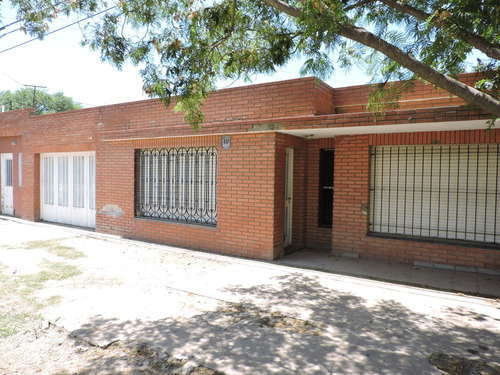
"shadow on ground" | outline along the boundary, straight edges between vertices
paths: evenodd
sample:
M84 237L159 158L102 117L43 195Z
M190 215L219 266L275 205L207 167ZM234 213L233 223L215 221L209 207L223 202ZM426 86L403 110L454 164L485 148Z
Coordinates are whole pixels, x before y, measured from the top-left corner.
M500 358L498 343L498 319L463 309L445 311L440 318L415 312L395 300L379 300L375 303L351 294L337 292L322 285L316 277L293 274L279 277L274 284L263 284L255 287L229 286L223 291L239 297L239 304L221 302L217 310L201 313L189 319L172 317L154 321L119 321L96 316L72 334L96 343L139 340L161 348L177 357L193 357L203 365L231 374L298 374L326 374L330 373L349 374L373 373L380 374L440 374L427 358L433 353L479 358L488 362ZM86 370L89 374L102 367L97 358Z

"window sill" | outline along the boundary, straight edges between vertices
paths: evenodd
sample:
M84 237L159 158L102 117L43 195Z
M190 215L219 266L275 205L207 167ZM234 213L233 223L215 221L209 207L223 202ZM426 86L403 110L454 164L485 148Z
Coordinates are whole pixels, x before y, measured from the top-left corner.
M170 224L184 226L195 227L213 230L217 230L217 225L207 225L199 223L169 220L158 218L136 216L135 215L134 220L156 222L166 224Z

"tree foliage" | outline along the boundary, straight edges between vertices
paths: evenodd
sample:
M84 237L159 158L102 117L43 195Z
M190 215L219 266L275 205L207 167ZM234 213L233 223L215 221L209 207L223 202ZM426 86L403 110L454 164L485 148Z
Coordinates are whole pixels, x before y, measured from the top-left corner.
M178 109L185 111L187 120L196 128L203 120L201 104L219 79L246 79L257 73L271 74L295 57L305 60L300 74L326 78L338 67L348 69L353 66L361 66L368 70L378 82L420 78L446 90L496 117L500 117L499 87L500 80L500 6L497 0L287 0L172 0L118 0L114 3L90 0L11 0L26 32L42 38L52 20L60 14L75 13L86 16L105 9L110 9L85 28L83 43L100 52L102 60L108 61L120 68L126 60L141 66L145 92L169 102L175 95ZM455 80L456 75L469 69L465 60L478 51L482 56L475 69L485 72L476 88L471 88Z
M0 91L0 106L4 106L6 111L27 108L34 108L36 115L60 112L82 108L79 104L75 103L72 98L66 97L61 91L54 94L49 94L45 91L37 90L34 98L34 89L24 88L14 91L16 92L6 91ZM33 100L35 104L33 105Z

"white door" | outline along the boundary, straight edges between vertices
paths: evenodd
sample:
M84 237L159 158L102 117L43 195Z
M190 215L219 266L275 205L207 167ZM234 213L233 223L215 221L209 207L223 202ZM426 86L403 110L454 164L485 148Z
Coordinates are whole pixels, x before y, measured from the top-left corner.
M41 216L43 220L86 227L95 227L95 153L90 152L43 154L41 158Z
M284 247L290 246L292 243L292 223L293 201L293 149L287 147L286 152L285 182L285 193L284 234Z
M14 215L13 198L13 153L5 153L1 155L0 167L1 173L1 213L3 214Z

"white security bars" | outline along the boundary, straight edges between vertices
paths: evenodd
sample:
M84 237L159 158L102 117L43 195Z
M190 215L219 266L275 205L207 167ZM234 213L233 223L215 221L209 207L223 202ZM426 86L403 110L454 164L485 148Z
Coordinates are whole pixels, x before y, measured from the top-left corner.
M372 147L371 152L370 216L370 232L380 233L483 242L488 243L500 243L500 198L498 194L500 187L500 144L460 145L390 146Z
M201 147L199 148L160 149L149 149L137 150L136 155L136 216L213 226L217 225L217 147Z
M43 187L43 203L47 205L54 205L54 157L43 157L43 168L45 177L43 181L44 186Z
M11 159L6 159L6 166L5 164L6 170L6 181L5 186L12 187L13 185L13 160Z

